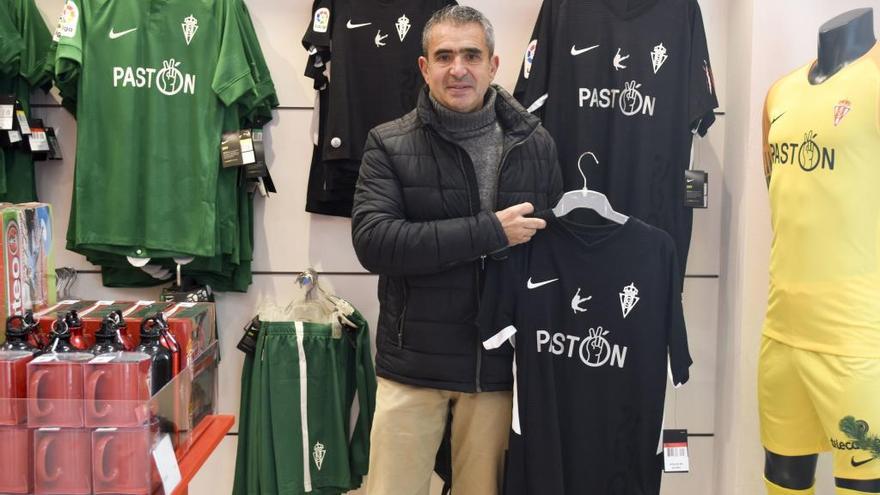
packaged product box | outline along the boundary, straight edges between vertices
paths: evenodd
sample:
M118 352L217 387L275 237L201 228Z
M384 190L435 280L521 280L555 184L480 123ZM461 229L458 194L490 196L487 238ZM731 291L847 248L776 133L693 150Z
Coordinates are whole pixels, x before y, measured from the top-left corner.
M37 310L47 307L55 303L56 297L56 280L54 254L52 247L52 213L50 205L42 203L25 203L14 206L23 212L23 226L20 230L23 239L22 260L24 268L22 273L25 305L24 309Z
M29 203L14 205L2 203L0 207L0 222L3 234L0 240L0 252L4 260L0 264L0 275L2 279L0 286L0 318L4 321L11 314L22 314L27 310L41 310L54 304L56 296L55 284L56 280L52 244L52 221L51 206L40 203ZM0 343L5 339L5 333L0 332Z
M153 315L159 311L163 312L168 323L169 329L176 339L180 349L179 354L181 358L179 369L191 366L194 360L216 341L215 307L214 303L204 302L161 302L139 308L138 310L126 316L126 321L130 329L137 328L139 332L140 322L145 318Z
M85 300L63 300L41 311L35 313L42 334L48 338L52 325L59 315L63 316L72 310L76 311L83 323L85 340L89 348L95 343L95 336L104 318L112 312L118 310L122 313L127 324L122 337L126 350L132 350L139 342L139 320L136 322L128 316L140 309L154 305L156 301L121 301L103 300L99 301Z

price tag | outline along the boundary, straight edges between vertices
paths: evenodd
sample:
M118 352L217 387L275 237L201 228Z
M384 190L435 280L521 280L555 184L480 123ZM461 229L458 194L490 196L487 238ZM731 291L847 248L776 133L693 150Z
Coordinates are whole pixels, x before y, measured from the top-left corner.
M15 106L16 98L13 96L8 96L4 95L0 97L0 129L5 130L12 130L14 126L13 118L15 111Z
M50 152L50 147L47 135L43 128L31 128L32 132L29 136L29 143L31 152Z
M708 172L700 170L685 170L685 193L684 206L691 208L708 208Z
M16 110L15 112L19 125L19 129L22 134L26 135L31 133L31 129L30 129L27 117L23 110Z
M171 494L180 483L182 478L178 462L173 449L169 434L163 434L157 445L153 451L153 457L166 494Z
M687 435L687 430L663 430L663 439L664 472L670 473L689 472L689 461Z
M22 141L22 136L20 132L16 130L12 130L8 131L8 140L10 144L12 144L17 143Z

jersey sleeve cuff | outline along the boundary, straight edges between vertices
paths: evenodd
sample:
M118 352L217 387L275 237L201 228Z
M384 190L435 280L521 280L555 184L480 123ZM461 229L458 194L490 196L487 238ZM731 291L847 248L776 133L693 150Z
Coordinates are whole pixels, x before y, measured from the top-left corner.
M230 106L249 91L254 91L256 86L250 71L246 71L215 90L217 95L226 106Z
M78 47L73 45L63 44L59 43L57 47L56 60L67 59L72 61L79 65L83 64L82 63L82 50Z

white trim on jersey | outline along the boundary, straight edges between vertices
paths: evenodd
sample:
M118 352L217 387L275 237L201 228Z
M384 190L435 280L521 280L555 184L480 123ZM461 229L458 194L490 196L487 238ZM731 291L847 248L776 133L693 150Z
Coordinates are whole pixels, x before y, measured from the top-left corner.
M502 346L505 342L509 342L515 349L515 334L518 332L515 326L509 325L493 336L483 342L483 347L487 350L497 349ZM522 435L519 415L518 400L518 391L517 372L516 355L514 354L512 365L513 379L514 377L513 390L512 415L511 428L517 435Z
M310 445L308 425L308 416L307 363L303 344L304 330L303 323L299 321L295 321L295 326L297 346L299 358L300 400L300 412L302 436L303 460L304 491L308 493L312 491L312 483L310 471Z
M664 404L663 412L663 416L661 422L659 436L657 451L656 453L659 454L663 453L663 433L665 422L665 416L666 408Z
M667 354L667 367L669 379L670 381L676 389L681 387L684 384L675 382L672 371L671 366L671 359Z
M546 101L549 97L549 93L546 93L529 106L527 110L529 113L533 113L539 109L544 105Z

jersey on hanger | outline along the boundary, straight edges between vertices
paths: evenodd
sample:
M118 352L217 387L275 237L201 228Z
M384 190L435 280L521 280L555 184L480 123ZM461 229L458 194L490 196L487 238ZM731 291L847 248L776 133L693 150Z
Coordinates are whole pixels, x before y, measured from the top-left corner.
M256 90L241 31L241 8L236 0L215 0L194 3L186 0L115 0L109 3L96 0L68 0L56 31L57 49L56 77L63 93L77 95L77 163L68 244L70 249L100 251L140 257L162 257L174 255L213 256L218 252L216 195L219 166L218 153L226 107Z
M369 130L377 125L399 118L414 109L423 80L418 67L418 57L422 54L421 37L424 25L434 12L447 5L455 4L455 0L401 0L392 2L379 0L315 0L312 19L302 43L313 55L307 65L306 74L320 81L323 76L323 64L332 59L332 68L329 86L328 114L324 125L323 160L351 159L360 160Z
M667 231L675 240L682 271L688 255L693 212L684 206L684 172L689 166L693 132L703 135L712 124L717 101L700 8L695 0L642 0L622 2L613 0L545 0L529 43L514 95L525 107L538 114L557 143L566 190L584 187L576 162L585 152L593 152L599 163L582 161L589 188L605 193L620 212L644 219L648 223Z
M486 349L497 348L494 352L510 352L509 342L514 345L514 410L506 477L507 494L556 495L581 494L626 495L659 493L662 462L659 452L668 364L677 385L687 381L690 359L682 311L681 284L673 241L667 234L632 217L622 225L584 227L555 217L528 244L513 250L508 260L489 265L481 326Z
M763 334L791 346L823 353L880 358L880 197L875 189L880 182L880 47L879 43L871 51L820 84L813 85L807 80L811 64L806 65L775 83L767 96L765 107L765 170L768 180L774 238L771 249L769 302Z
M0 95L14 95L20 102L27 116L32 117L30 110L30 94L33 89L40 87L48 89L51 81L51 63L47 59L51 42L51 35L38 9L33 0L5 0L0 11ZM18 149L2 149L0 153L0 202L11 202L16 203L36 201L36 193L33 158L30 152Z

